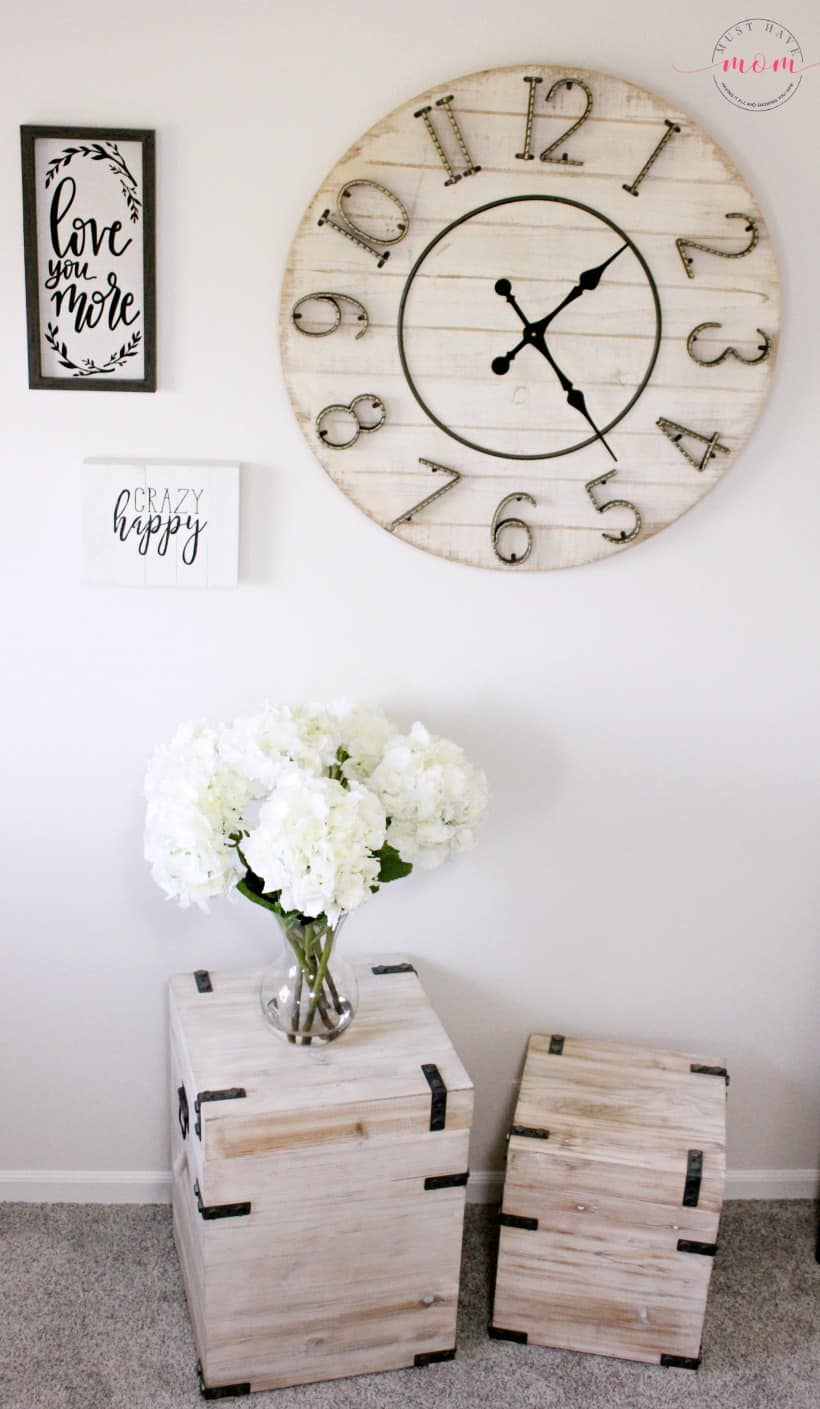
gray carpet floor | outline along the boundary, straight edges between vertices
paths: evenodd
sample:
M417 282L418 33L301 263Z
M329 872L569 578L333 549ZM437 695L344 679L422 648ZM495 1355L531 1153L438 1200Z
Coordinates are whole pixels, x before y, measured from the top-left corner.
M454 1362L220 1401L260 1409L394 1409L463 1409L499 1405L506 1409L759 1409L817 1409L820 1404L820 1271L814 1259L815 1211L811 1202L729 1203L725 1208L705 1330L703 1364L697 1373L493 1341L487 1338L494 1225L489 1209L468 1208L457 1358ZM194 1409L202 1404L195 1377L196 1356L166 1206L0 1205L0 1409Z

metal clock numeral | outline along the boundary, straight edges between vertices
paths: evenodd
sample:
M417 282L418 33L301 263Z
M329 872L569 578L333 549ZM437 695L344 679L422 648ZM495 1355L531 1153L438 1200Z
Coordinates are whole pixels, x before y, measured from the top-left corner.
M586 103L583 113L562 135L541 152L540 161L558 164L580 166L585 164L580 160L569 157L565 151L559 158L551 154L574 134L589 117L593 106L593 95L586 83L576 77L566 77L555 81L546 95L545 102L549 103L556 93L564 86L570 91L576 84L586 96Z
M625 529L616 534L611 534L602 530L602 535L607 541L624 544L633 540L640 534L642 526L642 516L636 505L630 501L622 499L614 499L600 504L596 499L594 493L596 488L605 484L618 473L617 469L613 468L585 484L586 491L596 511L601 514L617 507L628 509L633 513L635 521L633 527L627 534Z
M430 468L434 472L440 472L451 476L450 480L439 487L404 513L387 525L388 531L393 532L404 522L410 522L415 515L452 489L462 479L462 473L450 467L419 457L419 463Z
M384 425L386 420L386 412L384 404L380 398L368 393L357 395L349 404L335 403L327 406L318 413L315 420L315 429L323 444L334 449L345 450L355 444L361 434L368 434L376 431ZM333 413L346 413L352 417L355 424L352 435L344 441L332 440L323 425L324 420ZM377 415L375 422L362 422L358 407L367 403Z
M666 130L637 176L631 184L624 183L622 188L633 196L639 196L639 188L652 166L671 137L681 131L681 125L676 123L669 119L665 119Z
M367 331L369 324L368 314L363 304L352 296L336 292L321 291L303 295L292 307L291 318L297 330L305 336L316 337L325 337L336 331L342 322L342 303L349 304L358 310L357 321L364 324L355 335L355 340L359 340ZM306 327L303 322L302 305L310 302L318 302L330 304L334 311L334 320L330 327L315 329Z
M528 502L535 507L536 501L529 493L519 492L506 495L496 508L491 525L491 539L493 551L499 560L508 565L520 565L528 559L532 551L533 543L532 528L518 516L504 516L504 511L507 505L513 502ZM521 555L511 552L508 557L501 551L500 540L503 531L512 528L523 530L527 538L526 550Z
M690 464L698 471L703 471L711 459L715 458L716 452L730 453L729 448L721 443L717 431L708 436L660 416L656 423L658 427ZM690 439L700 442L706 447L699 460L695 458L682 442L684 436Z
M530 161L534 159L534 155L531 149L534 116L535 94L536 86L544 81L541 76L525 76L523 80L528 86L527 112L525 122L525 128L524 151L515 154L518 160Z
M545 102L549 103L563 86L570 90L575 86L582 90L586 96L586 104L582 115L554 141L540 153L540 161L556 164L580 166L584 164L581 160L572 158L565 152L560 157L552 155L558 147L562 146L583 124L589 118L593 104L593 96L591 90L584 81L576 77L562 77L553 83L546 95ZM525 76L523 81L528 85L528 97L525 124L524 150L516 154L516 159L529 161L534 159L532 148L536 86L544 80L540 76Z
M747 221L746 230L751 237L748 243L740 250L730 251L713 247L696 240L679 237L675 242L687 275L690 279L695 277L692 257L685 252L690 249L694 249L723 258L734 259L745 257L754 249L759 240L758 224L754 217L740 212L732 212L725 215L726 220L740 219Z
M748 357L738 352L734 346L728 345L714 358L705 358L695 355L694 348L698 337L705 329L720 329L723 325L718 322L704 322L693 329L687 339L686 345L687 351L691 359L700 366L707 367L716 367L725 361L729 356L746 365L756 365L764 361L770 356L772 344L770 338L761 328L755 330L763 340L759 347L757 356Z
M434 107L445 109L452 133L458 146L460 154L465 166L463 171L457 172L453 166L430 116L434 106L429 104L416 111L413 117L422 119L437 155L448 175L444 186L454 185L464 177L468 177L481 171L481 167L474 165L456 117L452 109L453 94L437 99Z
M389 257L390 251L378 249L377 244L392 246L404 239L409 227L409 214L398 196L380 183L369 179L356 179L343 184L337 195L337 211L340 219L336 219L329 208L325 209L318 221L319 226L326 226L348 239L377 259L377 267L381 269ZM383 238L377 242L345 213L342 202L348 200L354 188L369 187L387 197L398 209L400 216L397 235Z

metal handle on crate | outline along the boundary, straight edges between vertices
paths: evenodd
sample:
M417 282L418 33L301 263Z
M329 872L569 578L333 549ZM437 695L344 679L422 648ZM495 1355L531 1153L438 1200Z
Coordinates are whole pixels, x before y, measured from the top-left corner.
M183 1140L187 1138L188 1131L190 1127L189 1112L187 1097L184 1085L180 1085L178 1089L178 1120L181 1133Z

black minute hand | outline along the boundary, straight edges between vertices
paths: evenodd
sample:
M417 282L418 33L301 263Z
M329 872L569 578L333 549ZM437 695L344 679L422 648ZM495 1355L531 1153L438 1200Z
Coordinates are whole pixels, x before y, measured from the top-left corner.
M576 285L557 307L542 319L531 325L536 329L544 332L556 315L585 292L596 290L605 271L609 266L628 247L625 243L607 259L599 265L584 271L580 274Z
M613 460L617 461L617 457L614 453L590 415L587 408L583 391L576 387L556 363L549 350L542 332L538 329L537 325L533 325L531 343L546 359L555 372L567 396L567 402L574 409L580 412L584 417Z

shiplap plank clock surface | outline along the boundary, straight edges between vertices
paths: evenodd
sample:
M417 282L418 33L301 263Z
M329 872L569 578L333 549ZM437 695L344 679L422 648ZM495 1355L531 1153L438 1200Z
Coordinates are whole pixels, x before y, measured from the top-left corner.
M726 1071L716 1059L565 1038L532 1036L509 1142L492 1331L496 1337L696 1369L725 1183Z
M308 208L294 241L284 281L280 325L284 371L297 418L316 457L338 486L377 523L414 546L467 563L509 571L571 566L611 555L656 533L696 503L728 468L754 425L769 386L779 321L779 284L773 248L756 201L732 163L699 125L653 93L599 72L535 65L467 75L404 104L368 131L331 171ZM446 492L404 517L441 487ZM574 288L578 291L562 310L550 316ZM591 99L587 119L569 133ZM307 296L337 294L336 304ZM727 346L737 350L711 366ZM696 434L676 441L681 427ZM495 287L506 279L510 297Z
M261 1013L258 971L208 974L204 992L191 974L176 976L170 986L172 1136L174 1229L205 1389L264 1389L449 1359L455 1346L463 1215L473 1095L470 1081L409 964L393 956L357 965L361 999L356 1021L338 1042L315 1049L289 1046L273 1036ZM424 1068L435 1068L446 1094L442 1110Z

